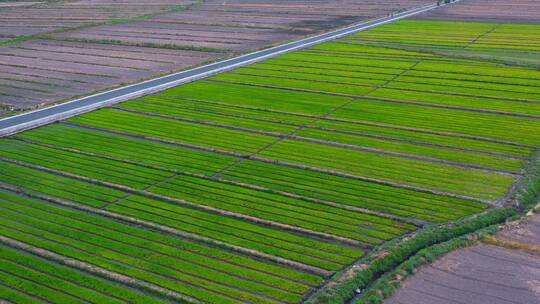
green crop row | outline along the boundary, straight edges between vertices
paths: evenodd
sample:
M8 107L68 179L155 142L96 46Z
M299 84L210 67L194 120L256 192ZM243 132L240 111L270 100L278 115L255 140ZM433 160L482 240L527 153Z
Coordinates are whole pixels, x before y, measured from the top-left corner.
M326 82L340 84L347 84L352 86L356 85L367 86L376 86L384 84L390 77L390 75L373 74L361 75L364 77L359 77L355 75L349 75L343 76L339 73L332 73L332 71L327 71L324 75L321 71L298 68L293 68L285 69L282 67L265 66L263 69L259 66L251 66L238 69L230 73L236 75L258 76L271 78L272 77L299 80L306 80L325 83ZM348 72L345 74L353 74L352 72ZM388 78L386 79L376 79L378 78ZM375 76L373 78L369 76Z
M335 71L342 73L346 73L348 72L362 75L366 73L380 75L372 77L377 80L381 77L391 77L402 73L408 69L404 68L397 68L381 67L365 65L355 65L336 62L325 62L318 60L300 60L286 59L279 57L272 59L270 59L259 64L267 66L276 67L307 69Z
M356 215L340 209L322 205L313 204L283 197L275 196L264 198L267 206L265 208L262 200L253 201L254 205L248 204L246 208L232 207L227 204L241 204L250 202L242 198L234 197L235 193L246 192L253 194L252 200L267 194L234 186L226 186L233 189L229 190L231 198L225 196L220 200L203 201L203 205L213 202L213 206L227 209L231 211L245 213L295 225L311 227L309 222L323 224L317 230L330 233L334 228L341 235L347 237L350 232L371 235L363 240L370 242L377 242L381 239L388 239L394 235L403 233L403 231L379 227L382 231L374 231L363 229L357 229L355 225L361 225L365 215L360 214ZM125 185L130 186L129 182L109 178L99 173L83 171L75 163L70 167L59 168L53 163L47 161L47 159L29 158L23 154L5 153L10 150L5 150L2 155L19 160L55 169L62 169L69 172L104 181L115 182ZM167 184L176 182L172 180L167 183L159 185L153 191L171 196L188 199L197 198L181 192L186 191L194 191L194 189L181 185L175 186L174 190L167 190ZM223 185L201 179L191 178L201 183L213 184L216 189L208 191L207 195L218 196ZM11 140L5 142L17 145L20 149L25 148L27 152L35 148L38 152L45 148ZM119 165L114 168L120 176L125 175L129 177L130 171L121 171L124 163L116 161L108 161ZM61 155L76 155L71 152L59 151ZM344 226L342 231L338 229L340 225ZM95 162L101 158L93 157ZM202 198L198 198L195 202L199 202ZM143 172L145 167L140 167ZM296 218L291 214L296 214Z
M349 233L360 233L357 238L370 242L380 242L380 239L387 239L404 232L383 227L382 232L356 228L356 224L360 226L363 222L355 217L363 218L363 215L355 215L340 209L322 205L313 204L283 197L275 196L264 198L267 194L234 186L226 186L230 188L228 196L221 194L221 199L202 200L203 203L233 211L262 217L268 219L300 226L308 226L305 228L315 228L311 225L323 225L314 229L324 232L334 232L347 238ZM204 197L191 196L182 192L191 193L195 188L188 187L184 184L175 186L172 190L167 188L168 184L175 183L174 179L167 183L159 185L153 191L171 196L187 199L192 199L196 202L200 202ZM63 167L65 171L104 181L115 182L130 186L129 182L112 179L98 173L83 171L74 164L70 167ZM44 159L26 157L22 154L8 154L4 151L4 155L18 160L29 162L55 169L62 169ZM216 189L210 189L206 196L219 197L219 191L225 186L201 179L190 178L201 183L207 183ZM120 171L124 163L109 161L118 164L115 169L120 176L124 174L129 177L130 171ZM252 193L252 204L248 204L249 200L243 200L245 197L238 197L240 192ZM20 148L27 147L26 151L32 150L29 144L14 142ZM37 152L41 151L38 146L32 145L37 148ZM58 151L65 155L69 152ZM238 207L246 203L247 207ZM189 179L187 176L182 178Z
M457 85L441 84L439 85L430 83L426 84L420 83L415 83L408 81L401 81L397 80L384 86L388 88L401 89L401 91L426 92L437 92L452 97L444 97L447 98L451 98L455 95L457 96L466 95L463 97L471 97L470 103L482 103L477 99L480 99L491 102L498 101L528 101L528 104L534 108L535 102L540 101L540 93L536 92L527 92L518 88L515 90L506 90L497 87L500 85L491 85L492 88L488 88L488 84L482 88L470 88ZM490 109L490 104L486 102L485 109ZM528 87L532 90L536 90L540 89L539 87ZM510 105L515 104L517 103L510 103Z
M350 233L357 234L354 238L371 243L377 243L383 240L391 238L405 232L376 224L376 230L370 230L370 223L362 222L366 215L352 213L336 208L268 194L235 186L228 186L228 191L221 195L224 185L196 178L182 177L183 183L178 184L178 178L156 187L153 191L161 194L191 200L195 202L220 208L234 212L238 212L260 217L271 220L316 230L322 232L333 233L348 238ZM130 186L128 182L112 179L98 173L83 171L74 164L69 167L59 168L45 159L30 158L12 153L6 156L20 160L58 169L104 181L114 182ZM211 185L210 189L202 190L200 197L192 194L197 188L192 185L188 187L187 179L198 182L194 184L203 187L197 183ZM15 143L21 149L25 147L29 150L36 149L38 153L45 149L39 146L26 144L17 141L8 143ZM124 175L129 176L130 171L122 171L123 162L109 161L118 164L115 169L120 176ZM62 155L76 155L71 152L58 151ZM241 191L251 196L240 195ZM356 228L362 225L367 228ZM100 158L92 157L96 161Z
M302 64L306 62L326 64L345 65L350 65L349 69L362 66L395 69L409 69L423 71L454 73L479 76L498 77L505 79L509 79L540 80L540 73L532 69L499 67L492 63L483 63L479 61L473 62L449 57L445 57L449 60L448 62L429 60L422 60L418 63L412 62L405 62L389 60L369 60L369 58L362 60L358 60L354 57L338 56L325 56L322 54L318 54L307 52L298 52L286 55L268 61L273 62L282 60L289 61L295 61ZM358 48L357 52L362 53L362 48L371 49L373 46L354 45ZM415 46L418 47L429 47L429 45Z
M56 125L53 125L38 129L18 135L19 139L29 140L61 148L73 149L79 151L121 159L127 161L194 173L206 174L210 175L235 162L235 158L212 153L183 148L141 140L139 140L82 129Z
M274 111L262 108L224 103L218 101L197 99L199 100L192 100L179 97L170 97L157 95L159 96L149 96L120 104L119 107L130 106L139 103L158 106L164 106L188 110L214 114L219 114L227 116L265 121L297 126L309 123L313 120L313 117L308 117L296 114Z
M478 113L453 109L436 108L419 105L395 103L361 99L336 111L331 117L363 122L379 123L391 126L398 126L423 130L479 137L525 145L537 146L540 139L540 120L486 113Z
M145 188L161 180L174 175L172 173L102 158L94 156L89 156L67 151L63 151L58 149L50 148L15 140L5 139L0 142L0 158L5 158L40 166L44 166L53 169L104 181L120 184L140 189Z
M268 220L349 238L355 239L369 243L379 243L383 240L387 240L405 232L393 228L381 227L377 230L372 229L368 223L358 218L354 213L333 207L280 196L235 186L187 176L180 176L154 187L151 191L168 196L182 198L197 203Z
M270 159L303 165L366 177L372 178L435 190L487 199L496 199L505 193L515 179L509 176L496 173L463 168L387 155L374 152L354 151L347 149L297 141L284 140L263 151L259 155Z
M415 73L421 73L417 71L409 71L400 76L395 81L400 82L436 85L428 87L428 90L436 90L444 88L449 92L459 92L459 88L481 89L485 90L486 89L497 97L502 96L498 93L505 94L510 98L526 99L535 98L540 94L540 86L513 84L509 84L494 80L490 82L489 80L484 81L481 79L462 79L464 80L448 79L449 78L459 78L459 75L442 75L446 78L431 76L427 74L421 77L411 76ZM479 94L482 90L474 92L474 94L481 95L486 95L483 93Z
M536 92L536 88L540 87L540 80L507 77L501 76L478 75L454 72L452 73L448 73L444 71L429 71L412 69L402 74L405 76L421 77L422 81L427 81L430 79L439 79L443 82L450 81L447 83L452 84L454 80L456 81L466 81L469 83L488 84L502 85L506 88L513 88L516 90L522 90L525 92ZM533 89L526 89L531 88Z
M337 270L341 267L351 262L357 257L361 257L364 252L335 244L327 243L310 238L245 222L229 217L207 213L194 211L176 204L172 204L159 201L135 197L110 206L108 209L115 212L128 215L195 233L231 244L261 251L265 253L321 268L331 270Z
M511 113L534 115L540 117L540 103L511 101L490 98L484 98L469 96L463 96L444 94L444 92L438 92L434 93L408 90L411 88L418 88L421 86L408 83L390 83L387 87L378 89L368 95L372 97L384 98L397 100L418 102L423 103L475 109L506 112ZM427 88L433 87L433 85L429 85Z
M0 171L2 174L1 182L15 186L24 188L28 190L40 192L49 195L90 205L96 207L102 207L119 199L125 195L124 193L108 188L97 186L89 183L78 181L47 173L0 161Z
M431 54L422 53L418 52L411 52L403 50L374 47L356 45L344 43L338 40L329 42L313 46L305 51L311 51L315 50L320 51L346 52L355 53L374 54L378 56L384 56L388 57L395 56L404 56L416 59L420 58L424 59L429 58L435 58L439 57Z
M215 149L227 150L242 153L252 153L274 141L273 137L214 127L157 117L151 117L144 115L125 112L116 110L104 109L88 114L70 119L69 122L110 130L127 133L133 135L154 138Z
M3 191L0 195L3 200L13 203L22 204L88 223L94 224L102 228L108 229L117 233L121 233L127 237L136 237L141 240L151 240L152 242L162 244L171 248L176 248L185 258L199 263L205 260L212 262L212 265L221 269L232 269L227 264L244 267L236 269L230 271L242 276L273 285L281 287L285 289L290 288L300 289L306 286L316 286L321 282L321 278L317 276L265 262L249 258L245 256L236 254L228 250L224 250L219 248L177 238L143 229L137 228L104 218L100 216L95 216L62 208L55 207L54 205L42 203L38 201L22 198ZM288 287L286 286L288 281L295 282Z
M530 69L517 68L497 67L490 67L482 66L482 67L467 65L459 65L448 63L421 62L412 69L417 70L439 72L464 74L496 77L511 78L540 81L540 72Z
M184 119L192 121L209 123L249 129L261 131L280 133L290 133L296 129L298 125L283 124L277 121L260 120L256 115L252 114L253 118L223 113L218 110L209 111L196 108L189 108L182 106L181 101L176 102L178 105L170 102L166 103L160 102L157 103L153 102L130 101L119 105L124 109L145 113L164 115L168 117Z
M272 77L266 76L242 75L229 73L211 77L209 80L217 81L221 81L238 84L267 86L290 89L298 89L319 92L341 94L360 96L365 94L372 90L375 85L371 86L334 83L330 83L323 81L318 82L313 80L307 79L305 80L301 79Z
M482 58L487 61L500 61L513 64L517 62L525 65L538 65L538 60L527 61L519 57L538 50L536 39L538 35L538 29L532 29L527 25L517 24L507 25L492 23L458 22L426 21L422 20L404 20L373 29L343 38L342 42L358 43L373 48L381 48L386 47L413 52L426 52L444 55L446 57ZM486 56L482 56L484 51L492 52ZM500 55L495 54L498 51Z
M395 188L390 186L303 170L250 161L246 161L228 170L222 175L224 179L253 184L311 198L380 211L407 217L439 222L457 218L477 212L485 208L483 204L453 198L418 192L406 189Z
M234 84L226 84L203 81L199 81L171 89L159 94L159 96L168 97L178 97L207 100L234 105L247 106L280 111L321 115L351 100L350 98L335 96L328 96L314 93L302 92L278 89L257 87Z
M109 282L106 280L59 265L20 251L16 251L0 244L0 279L3 285L10 288L0 292L2 298L15 303L35 303L36 297L53 303L73 303L81 300L96 304L105 303L137 303L144 304L148 303L157 304L166 302L135 291L127 287Z
M234 117L275 122L282 122L288 125L293 125L298 126L312 122L314 126L324 127L331 129L349 131L364 133L370 135L378 135L430 144L442 145L457 148L463 148L487 152L492 152L506 154L515 156L526 157L530 155L531 149L517 146L476 140L457 137L428 134L420 132L401 130L396 128L375 126L365 124L338 122L322 118L315 122L316 117L310 118L305 118L283 112L267 112L243 106L235 108L235 106L207 100L191 101L179 98L167 97L148 97L138 101L128 102L122 105L128 108L139 109L143 109L150 112L164 114L175 109L169 110L170 108L183 107L184 105L195 113L196 111L217 113ZM226 124L232 120L215 120L211 117L207 119L200 115L196 118L206 121ZM266 129L264 123L262 128L257 125L258 128L269 131L278 131L274 124L268 126ZM242 119L238 119L233 122L245 127L252 126L255 128L255 124L244 124ZM153 105L140 105L140 103L149 103ZM195 115L190 113L184 115Z
M432 158L460 163L477 165L495 169L507 170L518 174L525 162L523 160L509 159L478 153L452 150L439 147L417 145L412 143L391 141L347 133L339 133L320 130L313 128L305 128L295 134L299 136L324 140L341 143L395 152Z
M361 136L356 136L349 133L345 134L316 129L307 127L295 134L300 136L359 146L434 158L450 161L460 162L517 172L523 167L523 161L514 159L506 159L489 155L467 152L441 149L440 147L423 146L407 143L377 139ZM212 112L210 113L196 109L189 109L179 108L173 104L153 103L139 101L137 102L127 102L121 105L122 107L147 113L153 113L175 117L179 117L204 122L208 122L227 126L240 127L246 128L257 131L258 130L289 133L302 125L279 124L279 117L290 116L284 114L280 116L275 115L276 122L269 122L265 120L259 120L254 116L247 118L235 116L228 116L227 113L221 113L219 108L214 106ZM456 147L462 147L461 142L459 142ZM317 124L324 124L321 121Z
M271 297L288 302L298 302L302 294L309 290L307 286L255 272L243 267L226 263L203 256L198 256L185 251L178 250L174 247L150 239L137 237L127 233L119 232L97 225L93 219L82 220L78 213L66 212L61 208L45 206L39 203L17 202L10 201L5 203L0 202L1 209L0 214L10 219L2 223L16 222L49 232L53 235L60 236L57 240L68 239L74 240L69 245L88 251L101 246L104 256L111 249L111 256L120 253L116 257L135 262L137 259L142 266L146 263L156 266L147 269L158 269L162 266L176 271L170 273L176 273L175 278L182 280L183 276L192 279L188 282L201 281L200 287L212 289L229 286L259 294L264 294Z
M338 132L344 132L359 136L381 136L385 138L410 142L422 145L435 145L450 149L465 149L480 153L485 152L499 154L510 157L521 157L526 158L530 156L533 150L532 148L477 139L460 137L459 134L454 135L448 134L436 134L423 131L419 129L403 129L398 126L393 126L389 124L388 126L359 122L333 121L330 119L325 119L314 123L312 129L321 128L335 130Z
M507 140L517 138L513 134L517 132L517 125L522 126L527 125L528 129L535 128L536 121L513 117L502 116L486 113L473 113L448 109L436 109L414 105L378 103L374 101L364 100L362 104L362 115L369 115L378 120L374 122L385 123L386 115L373 115L371 106L378 108L393 108L390 113L399 115L403 121L406 117L400 108L410 108L406 110L406 116L419 116L425 112L431 119L422 119L420 123L433 125L437 128L432 131L446 132L476 136L483 136L501 140ZM243 96L249 95L253 88L249 87L245 88L236 86L237 90L233 93L216 94L214 98L208 96L208 99L217 102L230 102L234 104L245 105L246 103L240 101L236 104L235 100L241 100ZM295 111L299 113L314 114L311 110L302 111L302 110L290 108L291 102L283 106L281 100L291 100L294 104L295 98L287 99L288 92L284 92L284 97L275 100L276 102L268 108L280 111ZM225 92L234 86L230 85L201 83L199 85L201 91L212 91L221 89ZM504 106L506 110L513 110L508 108L514 105L529 105L524 103L497 101ZM417 92L422 95L429 101L442 95ZM402 96L414 93L405 91L400 91L390 97L404 98ZM401 122L391 122L391 125L409 127L413 128L417 126ZM446 124L440 122L440 118L451 114L456 118L451 121L445 118ZM259 93L270 91L275 92L275 89L259 88ZM449 96L456 100L473 98L455 96ZM373 94L379 94L390 89L380 89ZM496 130L490 127L495 123L501 127ZM359 116L360 119L352 119L359 121L372 121ZM184 97L193 97L196 95L186 94L178 94ZM535 138L537 133L532 132L526 135ZM475 124L471 128L465 129L465 124ZM530 144L537 142L533 140L519 143ZM328 96L331 101L340 97ZM481 105L485 104L487 100L481 99ZM460 105L471 105L462 101ZM342 109L336 113L346 112ZM491 136L498 133L502 136ZM445 129L447 125L453 129ZM345 104L348 99L342 99ZM334 117L341 118L335 113ZM304 93L309 95L313 96L315 94ZM456 122L462 122L462 126ZM416 127L423 130L423 127ZM347 108L355 107L352 105Z
M174 225L179 229L203 235L241 246L253 247L264 252L306 263L307 258L303 256L304 252L309 252L309 248L303 246L314 246L314 248L325 248L329 251L327 259L335 259L345 264L351 261L350 257L343 260L339 256L343 251L354 257L361 256L362 252L355 250L347 250L343 247L315 241L310 242L308 238L299 238L287 233L283 234L281 239L264 246L258 246L259 240L257 236L251 237L243 230L240 234L238 229L250 229L255 231L259 234L264 233L271 237L279 235L278 230L269 230L246 222L235 220L219 215L211 215L204 212L197 212L192 209L163 203L161 207L157 208L158 202L151 200L143 202L151 202L148 210L153 216L140 215L136 212L128 212L129 215L162 224L166 221L167 214L159 214L165 206L170 206L177 212L187 212L189 218L181 225ZM125 209L129 211L133 206L126 203L126 193L42 172L0 162L0 172L4 173L1 181L17 187L22 187L24 191L36 191L44 194L66 199L98 207L114 202L110 210L125 214ZM223 231L223 224L228 221L232 226L234 222L234 228L230 233L234 232L235 236L231 237L227 235L221 239L216 234ZM335 270L335 263L328 263L314 258L314 266L326 267ZM203 219L200 224L193 223L193 215L197 215ZM314 257L326 255L314 249ZM292 248L296 248L297 254L291 254ZM255 243L243 240L250 237ZM276 249L272 246L284 248L285 250ZM209 222L210 218L215 224ZM116 196L110 196L112 192ZM180 220L176 214L176 220ZM212 226L212 230L207 230Z
M234 297L247 302L268 303L273 303L277 302L252 293L251 288L255 292L267 295L286 302L298 302L301 296L275 289L259 284L200 266L184 262L169 255L131 245L107 235L103 236L87 229L81 224L73 226L71 222L66 220L61 224L46 220L53 216L47 213L43 214L18 206L20 210L25 212L25 216L14 212L7 208L3 208L0 212L4 218L0 223L0 230L2 234L17 240L115 271L168 288L204 301L224 303L235 303Z
M355 85L366 86L376 86L385 84L384 78L391 80L388 75L383 74L333 71L311 70L307 68L290 67L288 68L277 66L259 64L249 67L237 69L232 73L221 75L214 79L237 82L241 83L271 85L313 90L334 93L338 93L354 95L361 95L363 90L355 87ZM531 100L535 101L540 100L540 87L530 87L494 84L477 84L470 88L470 82L441 80L427 82L422 78L406 77L402 76L384 86L390 88L397 88L405 90L424 91L428 92L432 91L444 93L455 93L491 97L496 99L501 97L515 99ZM323 86L305 86L301 80L321 82ZM334 83L331 89L326 89L326 82ZM260 76L255 78L241 77L237 74L245 76ZM293 80L286 84L281 78ZM347 89L344 85L349 84Z
M393 74L391 70L371 70L365 71L361 69L355 70L348 69L335 65L329 65L322 67L315 65L308 65L303 62L294 63L289 61L274 59L276 60L251 65L242 69L235 70L235 72L258 73L262 74L267 73L274 73L281 72L282 75L288 75L285 73L294 73L291 75L302 75L302 77L315 77L309 75L320 75L320 80L348 82L376 80L370 84L380 83L381 80L389 80L399 74L396 70Z
M415 61L398 61L376 60L370 60L368 59L360 60L356 58L348 58L344 56L328 56L302 51L292 53L280 56L279 59L291 60L300 61L306 61L327 63L331 64L332 63L343 65L363 66L384 68L403 69L408 69L415 65Z

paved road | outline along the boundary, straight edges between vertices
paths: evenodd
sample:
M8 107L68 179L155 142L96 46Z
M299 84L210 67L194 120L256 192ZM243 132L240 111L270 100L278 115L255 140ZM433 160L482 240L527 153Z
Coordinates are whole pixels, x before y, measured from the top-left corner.
M388 23L428 11L439 7L434 4L427 6L410 10L399 14L362 23L308 38L226 60L221 61L204 66L154 79L75 100L58 105L37 110L6 118L0 120L0 137L9 135L84 113L120 102L135 98L206 77L252 63L334 39L350 34Z

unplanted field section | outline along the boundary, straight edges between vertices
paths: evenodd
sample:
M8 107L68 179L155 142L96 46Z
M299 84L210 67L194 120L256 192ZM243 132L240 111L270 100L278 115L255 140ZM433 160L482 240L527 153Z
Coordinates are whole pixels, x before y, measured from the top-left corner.
M453 30L447 35L437 33L443 25L429 22L403 21L197 81L32 130L0 140L0 252L8 256L0 258L0 290L12 302L50 301L127 302L157 303L164 301L203 303L301 303L334 274L353 264L382 242L408 235L424 225L453 221L485 210L506 201L540 141L540 75L538 71L468 58L441 55L431 50L468 48L471 40L494 27L490 24L457 24L463 31ZM179 26L172 16L185 14L177 12L143 24L144 30L111 25L111 34L160 32L161 38L171 38L170 28ZM279 21L290 18L281 13L285 3L258 17L260 31L278 28ZM261 6L231 1L236 10L222 14L222 22L242 24L249 19L233 20L236 12L253 11ZM199 23L196 28L208 39L215 39ZM90 50L95 56L102 56L105 45ZM402 33L417 25L420 35ZM68 53L68 47L55 42L53 47ZM219 8L203 5L209 16ZM154 60L169 60L171 54L163 53ZM89 29L78 33L98 33L100 29ZM203 21L192 16L183 23ZM125 288L121 297L107 298ZM316 15L311 9L304 22ZM131 54L136 61L142 54ZM69 41L72 47L81 42Z

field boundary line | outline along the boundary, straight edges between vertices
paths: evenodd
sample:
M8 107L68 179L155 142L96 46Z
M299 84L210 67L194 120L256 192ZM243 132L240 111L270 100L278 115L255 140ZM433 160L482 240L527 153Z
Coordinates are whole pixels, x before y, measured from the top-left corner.
M296 41L246 54L241 56L216 62L211 64L157 78L85 97L49 107L5 118L0 120L0 137L11 135L30 129L95 110L107 106L167 89L182 84L190 82L245 65L335 39L357 32L399 20L441 7L449 4L438 6L434 3L429 5L388 16L356 24L329 32L306 38Z

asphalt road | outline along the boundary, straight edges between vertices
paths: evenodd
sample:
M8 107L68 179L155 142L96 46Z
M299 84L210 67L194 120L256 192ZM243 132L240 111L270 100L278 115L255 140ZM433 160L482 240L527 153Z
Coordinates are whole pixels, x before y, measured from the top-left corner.
M165 76L78 99L57 105L5 118L0 120L0 137L7 136L94 110L117 103L156 92L185 83L190 82L218 73L293 51L338 38L357 32L429 11L438 7L437 4L414 9L390 16L357 24L330 32L248 54Z

